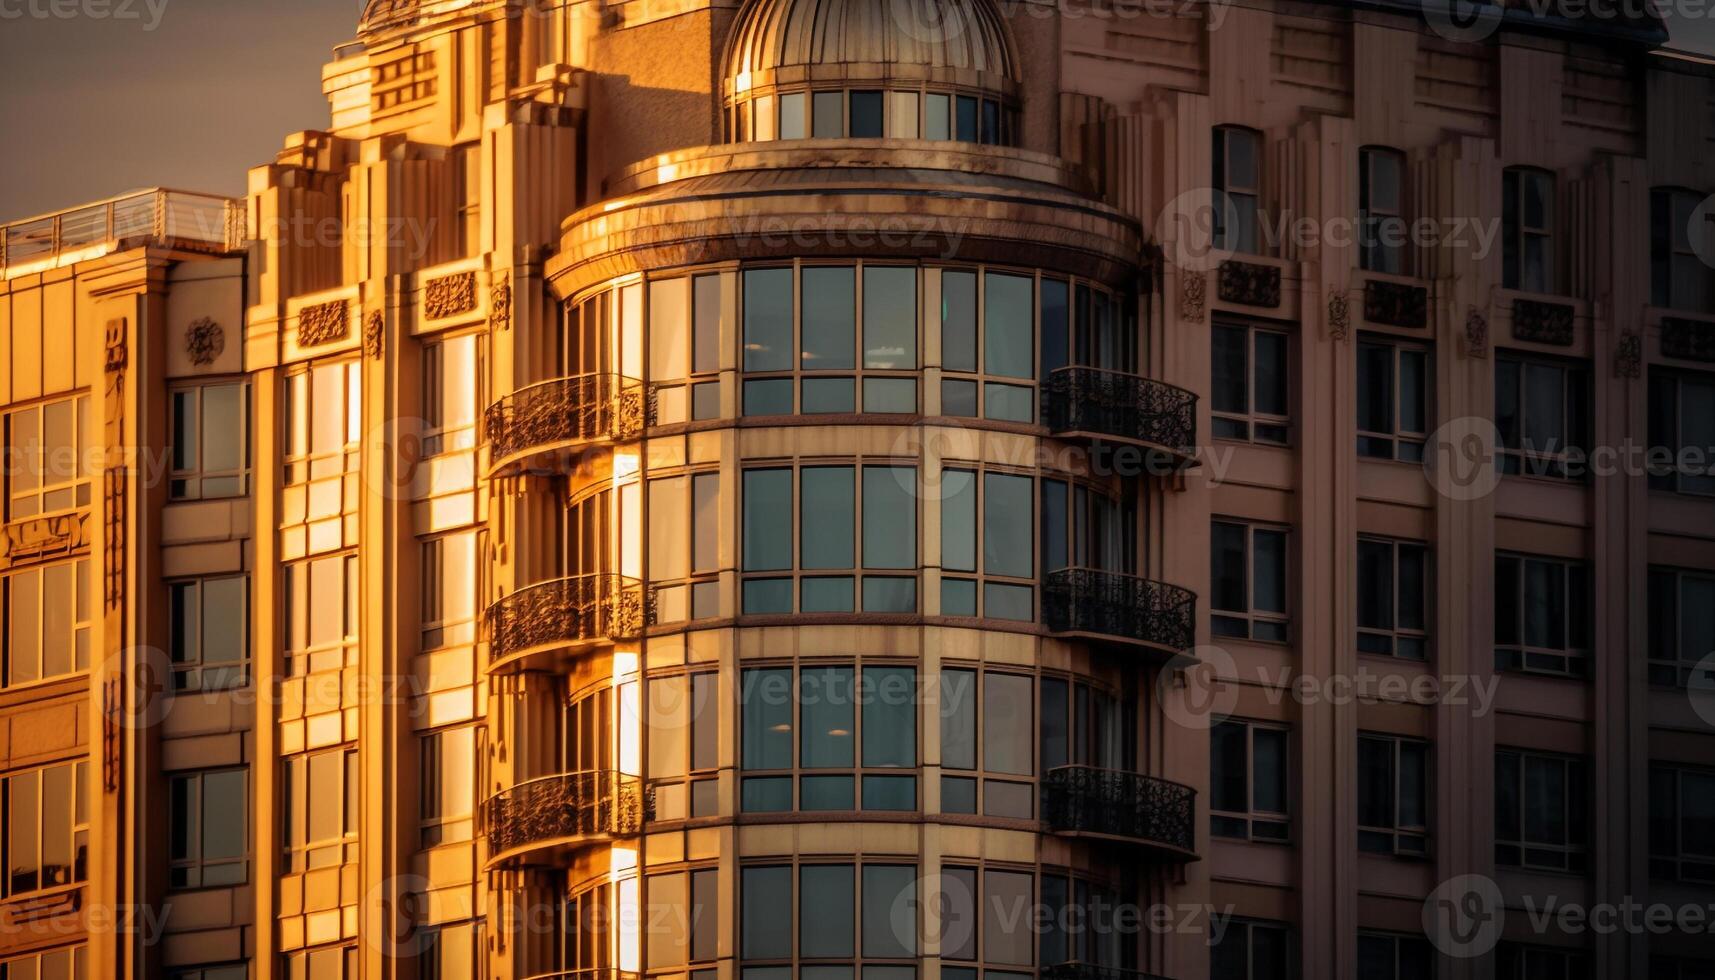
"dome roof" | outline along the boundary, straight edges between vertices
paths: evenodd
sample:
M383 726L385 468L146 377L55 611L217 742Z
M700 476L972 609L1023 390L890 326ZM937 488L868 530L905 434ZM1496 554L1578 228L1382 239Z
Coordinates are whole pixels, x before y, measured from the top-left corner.
M365 35L395 27L407 25L415 21L419 12L420 0L367 0L359 26L359 35Z
M839 78L854 81L898 79L937 79L1006 89L1020 81L1017 60L1007 24L992 0L748 0L734 26L725 63L729 92L741 92L773 82Z

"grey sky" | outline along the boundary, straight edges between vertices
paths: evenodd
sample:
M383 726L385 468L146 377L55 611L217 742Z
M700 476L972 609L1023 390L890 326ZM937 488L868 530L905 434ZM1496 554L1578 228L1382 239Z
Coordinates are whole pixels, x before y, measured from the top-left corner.
M242 195L248 168L270 161L288 133L327 125L327 106L320 89L320 72L334 45L352 38L362 0L0 0L0 220L35 215L149 185ZM1715 0L1679 0L1686 15L1669 20L1678 46L1715 54Z

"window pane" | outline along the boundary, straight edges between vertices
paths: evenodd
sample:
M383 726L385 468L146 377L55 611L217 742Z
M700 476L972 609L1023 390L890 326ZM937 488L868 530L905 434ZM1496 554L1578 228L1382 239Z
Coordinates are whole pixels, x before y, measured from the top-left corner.
M1256 355L1256 399L1258 412L1284 417L1288 415L1287 392L1287 345L1285 335L1267 331L1259 331L1255 333Z
M1363 431L1379 433L1390 433L1394 432L1393 411L1393 348L1378 344L1360 343L1358 352L1357 377L1358 428Z
M845 100L844 93L840 91L823 91L813 93L813 136L818 139L837 139L844 137L844 118Z
M871 267L864 268L864 368L905 370L916 368L917 270L912 267Z
M1027 578L1035 574L1032 535L1033 494L1031 478L987 472L984 476L984 516L983 535L984 569L985 573Z
M1068 689L1066 680L1044 677L1040 683L1041 724L1040 747L1041 765L1045 773L1054 768L1068 764L1071 760L1070 723L1068 716Z
M971 671L948 670L941 673L940 701L941 721L941 764L945 769L971 770L976 768L976 724L975 673Z
M879 138L883 136L883 93L876 91L852 91L850 99L851 110L850 125L850 135L854 138Z
M1254 734L1254 787L1255 793L1254 808L1258 811L1273 813L1287 813L1287 738L1285 732L1269 729L1255 729Z
M990 273L985 276L985 369L987 374L1028 379L1033 376L1032 280L1018 276Z
M1213 337L1213 409L1218 412L1245 414L1249 412L1248 351L1248 332L1243 328L1227 326L1216 326Z
M800 868L799 893L799 956L806 958L817 957L840 958L853 956L854 892L854 868L850 865L808 865Z
M1284 532L1259 530L1253 532L1255 563L1253 592L1256 611L1286 613L1286 537Z
M1215 521L1211 528L1212 608L1236 612L1245 612L1250 609L1246 597L1246 526Z
M787 669L746 670L742 677L742 768L749 770L785 769L792 767L792 720L791 671Z
M874 569L913 569L917 568L916 545L916 467L864 467L863 504L864 517L863 546L864 567Z
M202 393L203 410L202 421L204 427L202 469L206 472L220 472L236 470L243 466L243 432L244 414L242 385L205 386Z
M863 766L867 768L890 767L910 768L916 766L916 671L908 667L869 667L864 669L863 744Z
M977 872L974 868L951 867L943 866L941 874L941 916L943 924L942 958L954 960L974 960L976 956L977 919ZM970 980L976 980L973 970Z
M976 298L976 273L949 270L942 273L942 365L948 371L977 371Z
M749 570L778 570L791 568L792 471L783 469L747 470L744 474L744 569Z
M1056 369L1066 366L1069 356L1069 291L1067 282L1045 278L1041 285L1041 345L1042 353L1041 376L1044 380ZM1088 292L1080 288L1080 297Z
M1211 732L1211 810L1240 813L1249 812L1249 800L1247 762L1248 750L1247 741L1249 729L1242 723L1225 722L1215 725Z
M792 365L792 284L793 274L791 269L754 269L744 272L744 370L749 371L788 371Z
M803 768L845 768L854 765L855 723L852 668L830 668L805 668L800 675L799 698L802 726L800 745L800 763Z
M851 369L854 365L856 306L855 270L850 267L806 267L802 274L803 337L802 366L804 370L830 370Z
M1370 540L1359 540L1358 545L1358 626L1365 628L1390 631L1394 627L1393 547L1390 543Z
M1029 965L1033 962L1033 929L1017 928L1014 924L1028 921L1033 899L1033 876L1029 874L988 870L983 873L983 940L984 960L993 963Z
M855 566L855 475L852 467L815 467L802 469L800 498L802 537L800 564L804 569L847 569Z
M791 908L792 874L790 867L747 867L741 873L741 956L750 959L783 959L792 956L791 918L780 911Z
M1033 770L1031 736L1032 729L1031 678L1022 676L987 672L983 676L984 686L983 709L984 751L983 767L986 771L1018 775L1031 775Z
M202 859L207 860L241 857L245 853L246 807L246 777L243 771L235 770L205 774L202 779ZM461 803L466 808L456 813L470 813L467 793ZM461 784L467 788L472 784L467 775Z
M781 139L803 139L806 134L807 98L805 93L794 93L780 96L779 134Z
M926 97L924 136L925 140L948 140L952 138L952 129L950 95L930 93Z
M1361 827L1390 828L1394 827L1393 810L1394 775L1393 764L1393 741L1385 739L1360 738L1358 746L1358 821Z
M863 870L863 930L862 953L864 957L903 958L913 956L916 950L917 912L916 890L917 870L914 866L864 865Z

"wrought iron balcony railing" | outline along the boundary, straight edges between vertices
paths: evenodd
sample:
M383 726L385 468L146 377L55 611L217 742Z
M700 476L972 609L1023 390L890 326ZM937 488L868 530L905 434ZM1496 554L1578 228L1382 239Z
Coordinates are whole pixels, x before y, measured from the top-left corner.
M608 769L554 775L527 781L497 793L486 802L484 815L491 855L498 858L525 848L575 844L581 841L636 836L651 813L651 802L638 777Z
M1150 846L1184 859L1194 858L1195 837L1196 791L1188 786L1134 772L1082 766L1062 766L1047 771L1043 783L1043 818L1054 833L1110 837Z
M1196 595L1188 590L1162 582L1131 575L1088 568L1069 568L1050 572L1044 578L1043 597L1044 620L1051 632L1117 640L1153 647L1175 655L1188 650L1195 644Z
M1168 980L1161 976L1134 970L1103 966L1082 962L1068 962L1043 967L1040 972L1040 980Z
M1055 434L1110 438L1160 448L1186 460L1195 455L1197 395L1187 390L1135 374L1085 367L1067 367L1054 370L1042 386L1044 424Z
M639 975L633 972L623 971L612 968L580 968L529 974L520 980L638 980Z
M640 636L645 618L644 592L640 581L612 574L590 574L543 582L516 591L490 606L486 614L490 647L490 669L534 651L571 648Z
M645 387L639 380L611 374L590 374L546 381L517 390L490 406L485 413L485 427L494 470L516 469L523 460L534 455L612 441L623 441L641 437L647 414Z

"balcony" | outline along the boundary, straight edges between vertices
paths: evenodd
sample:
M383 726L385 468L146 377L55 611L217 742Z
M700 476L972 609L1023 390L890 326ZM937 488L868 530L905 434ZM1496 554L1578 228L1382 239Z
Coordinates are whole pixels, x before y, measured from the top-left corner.
M1174 861L1195 860L1196 791L1191 787L1138 773L1085 766L1062 766L1047 771L1043 781L1043 819L1054 833L1066 836L1106 839L1142 846Z
M490 867L528 857L546 860L582 845L637 835L652 812L652 802L639 777L611 770L596 770L547 776L518 784L489 798L483 809L490 850Z
M1041 968L1039 980L1168 980L1158 975L1132 970L1080 962L1068 962Z
M1068 568L1046 573L1043 586L1043 616L1051 633L1128 647L1142 647L1178 658L1195 644L1196 594L1177 586L1136 576L1088 568Z
M1197 396L1190 391L1134 374L1086 367L1067 367L1054 370L1042 385L1043 421L1057 437L1095 441L1111 440L1147 448L1165 457L1175 470L1188 464L1195 458Z
M518 590L490 606L486 614L490 646L488 670L494 674L529 669L554 669L577 653L621 639L633 639L642 633L645 610L644 592L640 581L612 574L590 574L543 582Z
M490 475L511 476L529 472L548 473L566 472L572 458L585 448L640 438L644 429L646 414L645 386L639 380L611 374L587 374L538 383L515 391L489 407L485 415L485 427L490 449Z
M232 252L243 248L247 233L245 205L242 201L190 192L155 189L14 222L0 226L0 279L70 265L138 244L154 244L169 248L216 253Z

